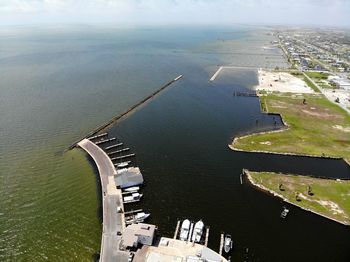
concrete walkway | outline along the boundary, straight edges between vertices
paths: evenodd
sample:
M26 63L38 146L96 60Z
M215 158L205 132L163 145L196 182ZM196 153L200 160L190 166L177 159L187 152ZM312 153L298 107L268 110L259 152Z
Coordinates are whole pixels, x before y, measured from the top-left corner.
M128 261L129 252L119 251L119 245L121 238L121 234L124 230L125 226L125 218L124 213L117 212L117 207L120 207L124 212L121 190L116 188L114 177L116 170L112 162L108 156L103 150L88 139L84 139L78 143L78 146L87 152L94 160L98 169L100 177L102 190L103 218L103 229L101 247L100 260L101 262L124 261Z

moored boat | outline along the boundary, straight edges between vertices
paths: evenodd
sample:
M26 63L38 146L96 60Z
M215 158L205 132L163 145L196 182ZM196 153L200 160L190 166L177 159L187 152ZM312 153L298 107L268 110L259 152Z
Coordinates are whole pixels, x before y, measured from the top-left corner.
M129 162L123 162L119 164L118 163L117 168L124 168L128 166L129 164Z
M125 196L123 199L123 202L126 203L130 203L140 201L140 200L142 196L142 194L135 192L137 193L133 193L129 196Z
M187 219L185 219L182 223L180 233L180 240L186 241L188 237L190 226L190 221Z
M123 189L123 191L128 192L135 192L139 191L140 188L136 186L135 187L131 187Z
M225 253L229 253L232 250L233 244L232 240L231 235L227 234L225 234L224 243L224 249Z
M280 218L286 218L289 212L289 209L285 208L287 207L282 207L284 208L283 211L282 211L280 216L282 217Z
M192 242L194 242L199 243L202 237L204 226L204 222L203 224L202 220L200 220L195 224L193 233L192 238Z
M141 223L145 221L143 220L146 220L150 215L150 213L140 212L137 213L127 218L126 219L126 223L127 225L137 223Z
M147 219L150 215L150 213L140 212L136 214L135 217L135 221L138 223L142 222Z

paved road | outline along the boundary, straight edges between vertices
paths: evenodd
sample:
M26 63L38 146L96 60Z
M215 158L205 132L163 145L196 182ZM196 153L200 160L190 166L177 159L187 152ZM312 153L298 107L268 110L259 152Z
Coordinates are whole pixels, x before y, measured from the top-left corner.
M103 212L103 228L100 261L102 262L127 261L129 252L119 251L119 243L122 237L116 234L119 232L123 232L125 225L125 218L123 213L118 213L117 208L119 205L124 211L124 206L123 206L121 190L117 189L113 177L116 172L115 167L106 153L99 147L86 138L77 144L92 157L96 164L99 172L102 190Z

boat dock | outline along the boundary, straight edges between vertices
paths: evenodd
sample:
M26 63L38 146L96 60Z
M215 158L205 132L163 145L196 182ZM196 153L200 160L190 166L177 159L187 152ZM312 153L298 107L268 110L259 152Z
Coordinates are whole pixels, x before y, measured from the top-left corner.
M258 70L259 68L252 66L236 66L233 65L229 66L219 66L218 70L214 73L214 75L208 80L210 81L214 81L223 69L249 69Z
M210 79L209 81L214 81L219 74L223 68L221 65L218 69Z
M125 148L120 150L110 152L106 154L111 155L116 154L128 151L131 149L129 148Z
M175 230L173 239L176 239L177 237L180 225L180 222L182 221L178 220L177 222L176 229Z
M106 147L105 150L107 150L115 148L123 145L123 143L117 143L117 144Z
M118 122L121 118L125 117L129 114L148 101L153 98L168 87L179 80L183 77L183 75L179 75L172 80L162 86L159 89L143 99L122 113L116 116L104 123L99 126L90 132L82 138L70 145L68 149L70 150L74 148L81 141L89 137L93 137L100 132L101 132L110 126Z
M220 237L220 241L219 254L222 255L223 248L224 244L224 234L222 233Z
M252 97L258 97L257 93L255 92L246 92L238 91L234 91L233 94L233 96L237 96Z
M126 158L133 157L135 156L135 153L131 153L133 154L123 155L125 156L120 156L112 158L111 159L112 161L119 160Z
M104 137L104 136L108 136L108 133L103 133L98 135L97 135L87 138L90 140L91 140Z
M116 140L116 138L112 138L108 139L102 140L95 142L96 145L99 145L105 143L111 142Z
M206 233L204 245L207 246L208 244L209 236L209 232L210 228L208 225L206 228Z
M138 210L133 210L124 212L125 215L128 215L141 212L144 210L141 209L136 209Z

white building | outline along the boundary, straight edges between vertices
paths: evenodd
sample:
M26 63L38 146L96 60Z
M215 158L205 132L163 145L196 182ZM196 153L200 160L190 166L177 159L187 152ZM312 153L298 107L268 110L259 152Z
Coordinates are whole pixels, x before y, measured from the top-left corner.
M124 249L136 248L139 244L151 246L153 243L154 238L156 229L155 225L140 223L136 224L132 224L126 227L126 228L123 233L121 243Z

